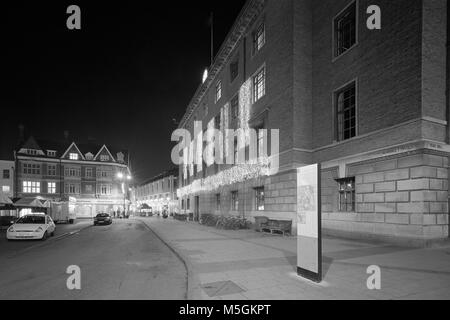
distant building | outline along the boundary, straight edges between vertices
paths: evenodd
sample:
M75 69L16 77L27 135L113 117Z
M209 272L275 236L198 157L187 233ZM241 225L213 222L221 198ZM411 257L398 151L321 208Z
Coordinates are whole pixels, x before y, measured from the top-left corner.
M130 172L127 161L128 155L126 151L115 149L109 146L90 143L64 142L56 142L37 139L31 137L19 146L15 153L15 178L16 184L15 189L16 197L38 197L55 202L66 201L70 198L76 200L75 212L79 218L89 218L100 212L122 211L129 206L129 195L128 188Z
M0 160L0 192L8 197L12 198L14 195L14 170L15 166L14 161L2 160Z
M177 196L178 180L178 169L174 169L163 173L146 181L133 189L134 197L137 209L141 206L145 204L151 208L154 213L161 213L165 210L171 214L178 212L178 200Z
M258 175L247 179L248 172L227 164L195 166L180 166L180 206L198 217L204 213L242 215L251 220L255 216L292 220L295 230L297 219L297 168L319 162L322 166L322 224L324 233L354 237L409 242L447 239L449 235L448 187L449 183L450 127L448 100L448 67L447 0L380 0L376 3L382 10L382 30L368 30L366 9L374 3L367 0L248 0L240 13L209 70L208 77L195 93L179 126L194 135L194 121L203 121L203 130L214 128L223 132L227 129L280 129L279 153L268 153L268 159L279 156L279 172L273 175Z

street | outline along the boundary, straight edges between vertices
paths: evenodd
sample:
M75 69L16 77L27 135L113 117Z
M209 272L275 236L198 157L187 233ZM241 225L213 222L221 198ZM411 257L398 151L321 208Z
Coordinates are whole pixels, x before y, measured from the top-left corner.
M93 227L90 222L82 222L75 225L59 225L55 237L45 242L38 241L10 242L6 241L4 232L0 233L0 299L59 299L70 300L83 299L186 299L186 271L183 264L172 251L159 240L142 222L130 220L115 220L112 226ZM66 283L71 274L66 273L67 268L73 265L79 266L81 271L81 290L68 290Z

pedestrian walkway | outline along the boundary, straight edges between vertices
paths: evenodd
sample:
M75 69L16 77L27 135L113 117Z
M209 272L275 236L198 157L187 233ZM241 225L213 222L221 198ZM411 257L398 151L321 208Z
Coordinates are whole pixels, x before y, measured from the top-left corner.
M267 235L250 230L238 231L226 231L200 225L196 223L154 218L136 218L144 222L176 251L180 254L187 264L190 274L189 299L274 300L331 299L450 299L450 247L426 249L403 248L385 244L329 238L323 239L323 266L324 280L320 285L300 278L296 274L296 238ZM368 290L367 285L367 268L373 265L379 266L381 270L381 290Z

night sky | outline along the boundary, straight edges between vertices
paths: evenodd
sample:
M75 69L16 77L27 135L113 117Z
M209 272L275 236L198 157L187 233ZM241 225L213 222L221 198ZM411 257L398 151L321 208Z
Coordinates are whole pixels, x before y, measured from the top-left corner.
M69 130L71 140L86 142L89 137L99 143L130 150L133 174L138 183L173 167L170 158L171 150L174 145L169 139L176 125L172 119L180 120L201 81L203 71L210 63L210 31L208 23L210 12L215 12L215 54L244 4L246 0L211 0L207 1L124 1L118 2L78 1L51 3L41 1L19 2L13 5L2 4L0 57L2 82L0 98L0 159L10 158L18 139L18 125L23 123L26 134L45 139L63 139L65 130ZM69 31L66 26L66 8L72 4L80 5L82 17L82 30Z

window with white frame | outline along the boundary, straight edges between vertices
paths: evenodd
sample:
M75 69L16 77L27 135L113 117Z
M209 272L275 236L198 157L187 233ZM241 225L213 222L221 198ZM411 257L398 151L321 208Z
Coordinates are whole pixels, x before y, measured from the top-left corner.
M54 182L48 182L47 185L47 193L50 194L56 194L56 183Z
M356 83L354 82L349 85L335 93L336 117L337 141L344 141L352 138L356 136L357 132L356 99Z
M253 54L255 54L262 49L262 48L265 44L266 40L265 31L265 23L263 22L261 22L253 34Z
M40 164L24 163L23 166L23 172L24 174L33 175L40 175L41 173L41 166Z
M357 6L355 1L350 5L341 13L336 17L335 16L333 24L334 30L334 56L337 57L341 55L349 50L356 44L357 38L357 24L356 26L357 18Z
M79 155L76 153L70 153L69 155L69 159L71 160L75 160L75 161L79 160Z
M234 191L232 192L231 193L231 211L238 211L239 209L239 196L238 191Z
M52 164L48 164L47 167L47 175L50 176L56 176L57 166Z
M71 194L76 194L77 192L77 190L75 189L77 189L75 184L69 184L68 187L68 193Z
M260 71L259 70L255 76L253 76L253 87L252 85L253 93L253 101L256 102L262 98L265 94L266 90L265 89L265 67L262 67Z
M100 157L100 161L104 162L108 162L110 159L111 158L107 155L101 155Z
M23 193L35 194L40 193L40 182L28 181L23 181Z
M50 157L56 157L56 151L48 150L47 151L47 156Z
M109 185L101 185L101 195L110 195L111 193L111 186Z
M86 184L85 189L87 193L91 193L93 190L93 186L91 185L87 185Z
M222 95L222 83L220 79L216 84L215 93L215 102L217 102L221 99Z
M85 171L85 177L88 178L92 178L93 176L93 168L86 168Z
M255 207L256 211L264 211L265 209L265 192L264 187L258 187L260 188L255 188Z

